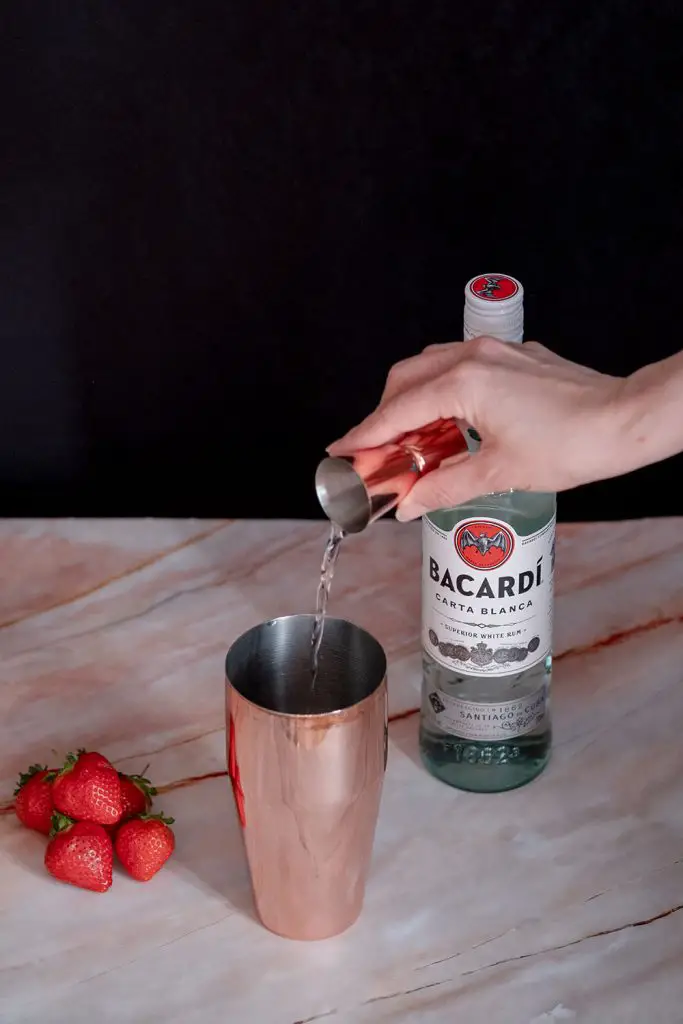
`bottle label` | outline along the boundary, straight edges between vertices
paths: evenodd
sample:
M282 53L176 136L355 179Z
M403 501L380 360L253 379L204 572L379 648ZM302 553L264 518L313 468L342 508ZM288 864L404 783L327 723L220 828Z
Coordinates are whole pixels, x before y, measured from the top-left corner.
M554 560L555 556L555 515L542 528L530 536L521 536L506 522L485 516L461 520L450 532L438 528L427 516L423 517L422 641L424 649L438 663L459 675L502 676L519 673L544 660L551 650Z
M545 721L547 710L547 687L544 682L536 691L523 697L497 703L482 703L459 699L437 688L427 693L428 705L425 715L429 721L444 732L469 740L500 741L522 736L542 727Z

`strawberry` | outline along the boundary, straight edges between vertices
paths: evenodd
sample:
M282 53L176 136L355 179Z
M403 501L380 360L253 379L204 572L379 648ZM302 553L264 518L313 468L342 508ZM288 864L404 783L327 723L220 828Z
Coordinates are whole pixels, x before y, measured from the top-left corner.
M52 876L59 880L87 890L105 893L112 885L113 861L113 848L111 838L101 825L90 822L75 822L62 814L54 813L52 834L45 853L45 867Z
M15 805L15 811L18 818L26 827L48 835L52 826L52 815L54 810L52 798L52 784L57 771L49 770L44 765L33 764L25 773L21 773L14 794L16 798Z
M121 823L135 816L148 813L153 803L153 796L157 795L157 790L152 785L149 779L145 775L148 765L141 774L128 775L118 772L121 785L122 813L119 822Z
M165 818L163 814L153 815L144 814L125 822L118 830L115 841L116 853L123 866L133 878L139 881L147 881L157 873L171 855L175 847L175 836L169 825L174 822L174 818Z
M63 767L53 782L53 803L56 810L76 820L87 821L102 825L112 825L119 821L122 811L121 784L118 773L108 760L99 753L80 750L76 756L69 752Z

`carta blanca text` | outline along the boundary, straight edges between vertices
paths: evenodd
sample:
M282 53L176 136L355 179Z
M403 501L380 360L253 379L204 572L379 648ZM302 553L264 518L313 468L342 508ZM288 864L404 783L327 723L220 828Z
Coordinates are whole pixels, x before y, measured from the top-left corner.
M438 603L448 608L479 617L494 617L502 615L505 616L513 614L519 611L525 611L533 607L533 602L530 600L519 602L515 605L502 606L495 608L485 605L480 606L477 608L453 601L447 596L442 595L437 591L435 596Z

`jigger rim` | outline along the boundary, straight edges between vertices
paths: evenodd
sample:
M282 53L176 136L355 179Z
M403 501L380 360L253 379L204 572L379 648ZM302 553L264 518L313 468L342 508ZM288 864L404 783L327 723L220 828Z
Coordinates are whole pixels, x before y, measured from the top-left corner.
M320 720L341 717L361 707L367 702L373 699L387 679L388 663L387 653L378 639L365 628L347 619L336 616L326 616L326 628L333 624L350 627L355 632L364 636L375 648L381 659L381 673L377 673L377 678L371 690L362 698L337 709L305 712L282 711L265 706L247 696L231 677L228 668L229 659L236 645L247 638L249 634L263 628L292 620L310 620L312 625L316 617L315 613L292 613L287 615L277 616L256 623L243 632L231 643L226 655L224 665L226 685L235 691L239 698L263 713L286 719L294 719L299 721L316 719Z
M328 519L349 534L360 533L368 526L372 518L372 501L363 478L354 466L352 456L326 456L320 462L315 473L315 489L319 504ZM335 495L331 489L331 484L336 484L339 489ZM342 510L339 505L347 506Z

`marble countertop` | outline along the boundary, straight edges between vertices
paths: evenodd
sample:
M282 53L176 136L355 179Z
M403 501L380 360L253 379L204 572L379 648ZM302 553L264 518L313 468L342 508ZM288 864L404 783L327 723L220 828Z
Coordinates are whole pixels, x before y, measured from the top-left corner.
M546 773L524 789L491 797L461 793L434 781L418 763L416 710L419 700L419 526L382 523L345 543L335 579L329 611L364 625L382 641L389 655L391 717L389 763L364 914L347 934L318 944L278 939L256 923L231 791L224 770L223 661L229 643L246 627L272 616L311 609L326 530L324 523L232 521L0 521L0 1018L4 1024L82 1022L293 1024L300 1022L532 1024L575 1021L584 1024L681 1024L683 1008L683 519L560 526L557 550L556 662L553 696L555 751ZM163 792L156 806L176 818L177 851L165 869L146 886L117 874L111 892L101 896L55 883L42 869L44 838L20 828L10 806L16 775L32 761L54 761L76 745L100 750L127 771L145 767Z

